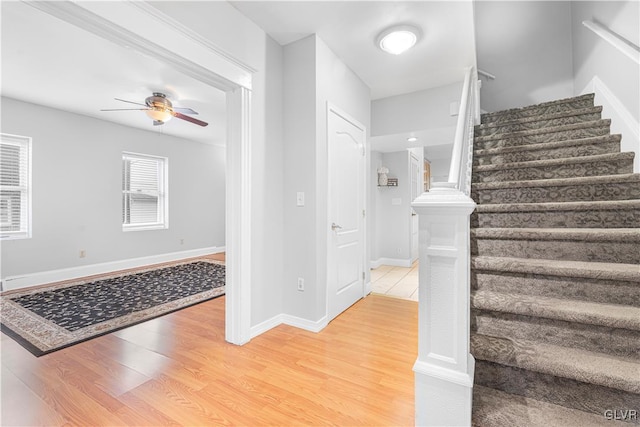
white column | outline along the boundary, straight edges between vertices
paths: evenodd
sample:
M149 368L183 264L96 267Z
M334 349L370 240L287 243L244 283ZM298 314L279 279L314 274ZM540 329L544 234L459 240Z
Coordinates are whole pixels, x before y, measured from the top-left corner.
M470 426L474 369L475 362L469 350L470 318L470 274L469 217L475 208L473 200L455 188L453 184L441 184L417 198L412 205L419 216L419 332L418 357L414 366L415 378L415 390L416 426Z
M225 291L225 340L233 344L242 345L250 341L251 299L251 263L252 259L251 244L252 227L251 192L251 90L240 87L227 93L227 130L226 197L226 279L227 285Z

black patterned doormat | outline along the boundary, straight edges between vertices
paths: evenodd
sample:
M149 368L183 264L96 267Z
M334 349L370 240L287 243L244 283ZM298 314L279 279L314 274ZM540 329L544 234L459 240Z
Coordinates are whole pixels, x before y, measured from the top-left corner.
M11 337L36 356L40 356L189 306L223 295L225 291L225 264L207 260L198 261L104 277L90 281L81 281L9 293L1 297L1 314L2 332Z

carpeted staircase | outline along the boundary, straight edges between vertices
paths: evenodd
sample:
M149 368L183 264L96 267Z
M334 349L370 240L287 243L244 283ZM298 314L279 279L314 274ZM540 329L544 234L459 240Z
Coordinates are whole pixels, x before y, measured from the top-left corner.
M472 288L471 305L471 350L476 360L473 418L475 426L604 426L640 424L640 174L633 174L633 153L620 153L621 135L610 135L610 120L601 119L601 107L594 107L591 94L532 106L482 115L482 123L475 130L472 196L478 205L471 219Z

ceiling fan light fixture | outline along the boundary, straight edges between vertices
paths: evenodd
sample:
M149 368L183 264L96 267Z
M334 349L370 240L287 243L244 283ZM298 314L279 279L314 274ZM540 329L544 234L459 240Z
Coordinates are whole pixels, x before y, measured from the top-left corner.
M406 51L414 46L420 38L421 32L417 27L409 25L400 25L388 28L379 34L376 40L377 46L384 51L391 54L398 55Z
M169 120L173 117L170 111L162 109L153 108L151 109L145 110L145 112L149 117L155 121L163 122L167 122Z

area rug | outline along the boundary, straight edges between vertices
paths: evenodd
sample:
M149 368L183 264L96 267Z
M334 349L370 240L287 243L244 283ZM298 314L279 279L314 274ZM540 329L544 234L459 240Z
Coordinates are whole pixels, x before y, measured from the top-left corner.
M9 293L0 297L2 332L11 337L36 356L40 356L98 336L136 324L222 295L225 291L225 265L208 259L158 268L152 268L104 277L90 281L81 281Z

